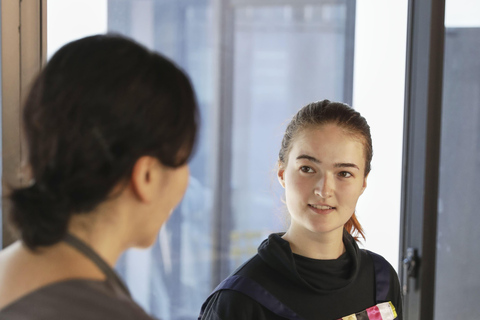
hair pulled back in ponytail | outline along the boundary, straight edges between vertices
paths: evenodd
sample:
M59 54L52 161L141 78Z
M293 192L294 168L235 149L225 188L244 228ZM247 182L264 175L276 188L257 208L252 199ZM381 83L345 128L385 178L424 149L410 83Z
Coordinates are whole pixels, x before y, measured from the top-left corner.
M14 224L21 232L21 236L24 242L31 248L41 245L50 245L59 241L66 232L69 219L68 206L43 190L40 189L36 183L31 186L26 188L14 190L10 196L13 206L11 213L11 218Z
M371 140L370 128L364 117L358 112L346 104L326 100L322 101L314 102L307 105L300 109L288 125L284 135L279 153L279 162L286 166L289 153L291 151L293 142L298 133L305 129L328 124L334 124L344 129L356 137L360 138L364 147L365 165L365 178L371 170L371 163L373 155L372 138ZM365 238L364 231L354 212L352 216L344 226L345 230L354 236L355 240L359 241L359 237Z
M197 107L192 87L188 78L175 64L159 54L150 51L133 41L118 35L99 35L85 38L67 44L56 53L36 79L28 96L23 111L24 130L26 134L33 185L13 190L10 195L12 205L11 220L20 233L23 242L31 249L54 244L64 238L72 214L88 214L109 196L114 187L129 176L137 159L146 155L156 157L164 166L179 167L187 162L193 150L197 128Z

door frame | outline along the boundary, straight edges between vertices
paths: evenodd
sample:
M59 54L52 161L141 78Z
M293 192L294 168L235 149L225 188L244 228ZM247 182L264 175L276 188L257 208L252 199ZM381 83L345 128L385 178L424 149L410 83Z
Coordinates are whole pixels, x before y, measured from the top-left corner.
M434 312L437 225L437 212L439 165L443 83L445 0L409 0L407 47L404 130L403 173L402 181L400 259L399 273L402 285L406 281L408 292L404 297L404 310L405 320L433 320ZM417 253L415 270L412 277L408 276L401 261L407 258L407 248L413 248Z
M29 179L21 169L26 163L27 156L21 124L21 109L32 81L46 62L46 34L47 30L46 23L46 0L31 0L27 1L1 0L1 19L2 93L2 209L2 248L7 246L14 241L16 237L11 230L9 223L8 215L10 204L7 197L9 188L25 185Z

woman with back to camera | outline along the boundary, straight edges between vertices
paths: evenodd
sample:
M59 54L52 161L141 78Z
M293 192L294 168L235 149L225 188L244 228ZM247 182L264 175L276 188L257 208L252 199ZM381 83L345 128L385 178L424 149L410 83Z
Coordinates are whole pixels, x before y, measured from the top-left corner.
M325 100L307 105L294 116L286 130L279 154L277 178L285 190L286 204L291 220L288 230L284 233L271 235L260 246L256 255L236 270L233 274L220 284L203 305L199 319L270 319L305 319L324 320L347 319L402 319L402 305L400 288L396 272L384 258L376 254L358 248L358 236L364 237L364 232L354 213L358 198L366 188L373 153L370 129L365 119L348 105Z
M197 108L192 88L187 77L169 60L121 36L101 35L84 38L67 44L54 55L34 82L24 107L23 118L29 153L29 163L33 178L30 186L12 190L10 197L12 204L11 220L22 238L0 252L0 319L16 320L95 319L151 319L131 298L126 288L112 269L122 252L131 247L147 247L153 243L160 228L184 194L189 174L187 162L193 149L197 125Z

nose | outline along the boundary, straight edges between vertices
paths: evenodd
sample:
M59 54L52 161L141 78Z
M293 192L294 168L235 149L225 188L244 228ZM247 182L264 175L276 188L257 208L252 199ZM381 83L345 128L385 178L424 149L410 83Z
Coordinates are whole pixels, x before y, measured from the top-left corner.
M328 174L325 174L318 182L314 190L314 194L324 199L329 198L332 196L333 190L333 178L328 176Z

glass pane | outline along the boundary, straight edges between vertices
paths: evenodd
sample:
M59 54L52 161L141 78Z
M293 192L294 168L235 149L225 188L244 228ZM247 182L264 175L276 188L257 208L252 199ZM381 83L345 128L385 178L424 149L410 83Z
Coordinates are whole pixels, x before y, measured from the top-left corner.
M123 34L167 56L183 68L189 75L195 89L202 120L196 152L190 163L190 179L186 195L169 220L163 227L155 244L148 250L129 249L120 259L117 265L117 270L126 282L135 300L152 315L165 320L174 319L193 319L197 317L202 303L212 289L211 278L211 247L212 185L215 177L208 158L212 151L213 134L212 115L213 80L212 9L209 1L144 0L140 1L134 0L48 0L48 51L50 56L62 45L77 38L99 33L112 32Z
M353 106L363 114L370 125L373 143L373 151L372 170L368 176L367 187L357 204L356 213L366 233L365 247L380 254L388 260L394 268L398 268L402 163L404 100L407 24L408 0L397 1L357 1L356 7L355 36L355 52Z
M325 4L306 6L252 6L240 7L235 10L234 85L231 195L233 220L231 233L230 262L230 272L254 254L258 246L270 233L285 230L287 215L281 201L283 191L276 179L275 168L281 141L286 123L300 107L310 102L325 99L336 101L344 101L344 91L348 90L351 96L351 88L344 88L345 74L351 79L353 70L345 70L345 54L346 41L353 45L353 37L346 38L346 5L343 1L336 4Z
M211 108L213 96L213 58L211 6L208 1L108 1L108 30L125 34L149 47L166 55L182 67L190 76L195 89L202 119L199 135L199 144L190 165L190 178L188 190L183 200L162 229L154 246L148 250L130 250L118 264L118 269L123 276L136 299L153 315L162 319L192 319L197 317L201 305L211 290L210 282L212 249L211 243L212 195L214 176L209 165L208 155L212 153L213 117Z
M473 1L457 1L447 1L446 10L446 20L442 123L438 212L435 313L435 319L475 319L480 313L480 306L477 301L480 293L480 278L478 274L478 265L480 265L480 252L479 248L480 236L478 229L480 218L478 211L480 203L478 182L480 178L478 168L480 164L480 63L478 56L480 45L480 3Z

